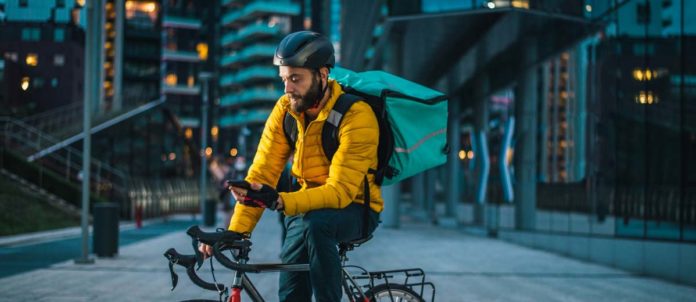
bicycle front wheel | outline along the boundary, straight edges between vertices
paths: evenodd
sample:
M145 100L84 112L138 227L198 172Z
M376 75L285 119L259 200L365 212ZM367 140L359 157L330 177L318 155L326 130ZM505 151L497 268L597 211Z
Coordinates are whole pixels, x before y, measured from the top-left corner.
M418 294L408 287L400 284L380 284L365 292L365 295L369 298L371 302L387 301L400 302L424 302L423 298Z

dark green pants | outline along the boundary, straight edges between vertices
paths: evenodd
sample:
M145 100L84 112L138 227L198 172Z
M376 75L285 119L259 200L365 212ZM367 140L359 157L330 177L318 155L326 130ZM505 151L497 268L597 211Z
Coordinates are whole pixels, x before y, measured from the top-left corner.
M362 235L364 208L361 204L354 203L343 209L324 209L311 211L302 215L291 216L285 218L285 226L287 231L281 254L282 262L291 264L310 263L310 272L280 272L279 301L311 301L312 292L317 302L331 301L329 302L340 301L342 293L341 282L341 265L338 254L337 246L338 242L359 239ZM377 226L379 216L376 212L370 211L368 226L368 233L372 233Z

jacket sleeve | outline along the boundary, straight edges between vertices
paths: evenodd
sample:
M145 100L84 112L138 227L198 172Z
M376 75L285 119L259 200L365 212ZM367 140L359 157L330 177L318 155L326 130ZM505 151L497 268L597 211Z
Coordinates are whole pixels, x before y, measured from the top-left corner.
M275 188L287 160L290 154L290 146L283 132L283 122L285 114L282 103L282 98L276 104L266 122L253 162L249 169L247 176L245 180L251 183L258 183ZM264 208L250 207L237 203L229 225L229 230L242 233L250 233L254 228L263 213Z
M293 215L323 208L343 208L349 205L363 189L362 185L369 168L377 169L377 151L379 140L379 130L376 117L369 105L364 102L356 102L344 116L338 131L339 145L330 165L328 178L325 185L296 192L280 194L284 204L286 215ZM374 177L369 175L370 180Z

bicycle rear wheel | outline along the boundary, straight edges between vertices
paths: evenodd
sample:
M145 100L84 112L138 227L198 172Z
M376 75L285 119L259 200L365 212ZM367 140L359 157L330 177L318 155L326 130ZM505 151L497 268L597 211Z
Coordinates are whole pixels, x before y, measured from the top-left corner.
M400 284L380 284L365 292L365 295L369 298L371 302L387 301L402 302L424 302L423 298L418 294L408 287Z

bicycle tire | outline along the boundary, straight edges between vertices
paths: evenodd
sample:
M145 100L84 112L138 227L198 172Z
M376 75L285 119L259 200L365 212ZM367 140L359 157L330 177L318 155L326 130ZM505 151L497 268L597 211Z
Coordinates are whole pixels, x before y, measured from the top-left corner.
M365 294L371 302L388 301L392 302L392 297L394 302L424 302L424 299L418 294L408 287L404 285L400 284L379 284L365 292Z

